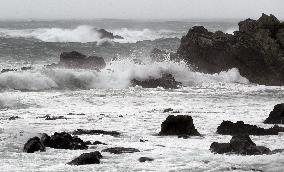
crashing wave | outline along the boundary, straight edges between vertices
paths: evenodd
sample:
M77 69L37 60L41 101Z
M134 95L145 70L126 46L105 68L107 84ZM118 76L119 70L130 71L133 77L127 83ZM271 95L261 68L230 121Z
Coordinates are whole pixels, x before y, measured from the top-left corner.
M29 71L16 71L0 74L0 88L3 89L29 90L31 91L53 89L82 89L105 88L116 88L120 89L129 87L132 79L139 79L141 80L151 78L159 78L164 73L171 73L177 81L182 83L185 86L199 85L205 83L217 83L221 82L228 83L241 83L246 84L250 82L247 79L241 76L237 69L232 69L228 71L224 71L217 74L206 74L192 71L184 62L177 62L167 61L142 64L138 64L128 59L109 62L106 67L99 72L95 70L86 70L64 69L46 69L46 68Z
M72 29L62 28L48 28L26 29L20 30L0 29L0 36L15 37L31 38L40 40L46 42L79 42L83 43L92 42L96 42L99 44L111 41L110 39L106 38L101 38L100 32L96 28L92 26L86 25L82 25ZM108 30L115 35L119 35L125 39L115 37L113 41L121 43L134 43L138 41L149 40L153 40L163 38L168 38L177 36L175 32L167 30L160 30L156 31L148 29L136 30L132 30L125 28L121 28L123 29Z

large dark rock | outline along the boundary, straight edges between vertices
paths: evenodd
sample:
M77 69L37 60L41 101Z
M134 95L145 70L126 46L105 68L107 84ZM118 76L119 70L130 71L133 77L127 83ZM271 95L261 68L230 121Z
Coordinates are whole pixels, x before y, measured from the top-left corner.
M256 144L252 141L248 135L236 135L234 136L233 136L229 143L221 143L213 142L210 147L210 150L215 153L221 154L228 153L246 155L253 155L270 154L272 153L271 150L265 147L261 146L256 146Z
M61 53L60 58L60 60L58 64L53 64L46 66L51 68L58 67L71 68L90 69L96 69L98 70L103 68L107 65L102 57L95 56L91 56L87 57L87 56L76 51L71 51L73 52L65 52Z
M238 68L241 75L245 77L254 83L269 85L284 85L284 64L283 33L284 25L273 15L268 16L264 14L261 18L257 20L248 19L239 23L239 31L235 31L233 35L224 33L220 31L213 33L201 26L196 26L190 29L187 35L182 38L180 46L177 52L180 58L184 59L197 71L208 73L217 73L228 70L232 68Z
M159 134L160 135L173 135L192 136L199 136L200 134L195 128L194 123L193 125L193 120L191 116L181 115L173 116L175 115L171 115L166 118L166 119L161 125L161 130Z
M59 133L55 132L54 135L50 136L46 135L48 134L43 134L41 138L43 144L47 147L55 148L56 149L65 149L76 150L81 149L79 150L87 149L88 147L86 143L84 141L77 137L74 137L69 134L65 132Z
M269 116L264 122L264 123L271 124L284 124L284 103L280 104L278 104L274 106L274 108L272 112L270 112Z
M142 86L144 88L153 88L162 87L166 89L177 89L180 84L181 86L181 83L177 82L174 77L170 74L163 74L162 77L158 78L151 78L142 80L140 79L134 79L131 81L131 85L134 86L139 85L137 86Z
M108 152L114 154L130 153L140 152L138 149L132 148L116 147L113 147L115 148L111 148L103 149L102 152Z
M66 164L73 165L80 165L95 164L99 164L102 157L101 153L97 151L89 153L84 153L78 157L71 161Z
M38 137L35 137L31 138L25 143L23 151L29 153L33 153L37 151L45 151L45 147L40 140L40 138Z
M283 127L275 126L271 128L267 129L262 128L258 127L255 125L244 124L244 122L243 121L239 121L235 123L234 123L230 121L223 121L217 129L217 133L219 134L228 135L266 135L278 135L279 132L284 132L284 128Z
M113 33L109 32L104 29L101 29L97 30L97 31L99 35L99 38L102 39L106 38L109 39L125 39L123 37L118 35L114 35Z
M120 135L120 133L116 131L112 131L96 130L88 130L82 129L78 129L76 130L71 134L76 135L85 135L83 134L88 135L101 135L99 134L108 135L115 136L115 137Z

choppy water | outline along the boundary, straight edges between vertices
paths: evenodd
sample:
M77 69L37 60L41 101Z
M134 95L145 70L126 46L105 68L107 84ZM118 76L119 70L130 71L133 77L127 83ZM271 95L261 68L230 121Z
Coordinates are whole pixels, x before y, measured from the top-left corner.
M149 61L149 53L154 47L163 48L174 51L179 45L179 39L191 26L202 23L212 30L219 30L228 31L237 25L233 22L209 22L205 23L197 22L166 22L156 21L151 22L117 21L80 21L72 22L68 21L46 22L0 22L0 54L1 68L13 67L18 68L31 65L35 68L30 71L11 72L0 74L0 171L176 171L231 171L235 168L239 171L261 170L266 171L284 171L284 153L270 155L246 156L213 154L209 150L210 145L213 141L228 142L231 137L216 134L217 127L224 120L241 121L267 128L272 126L262 123L276 104L283 102L284 94L284 87L273 87L250 84L248 80L240 75L237 69L233 69L216 74L211 75L194 72L183 62L178 63L167 61L154 63ZM122 132L122 137L103 136L79 136L84 140L98 140L109 144L94 146L87 150L57 150L48 148L46 152L39 152L32 154L23 153L22 148L27 139L40 133L50 134L60 131L72 131L78 128L112 130ZM101 55L108 61L107 67L100 72L89 70L57 69L45 69L43 65L58 61L58 57L61 51L77 50L89 55L94 54ZM169 107L181 112L179 114L192 116L196 127L203 137L193 137L189 139L179 139L175 137L154 136L159 132L161 123L170 113L163 113L164 109ZM84 152L89 152L115 146L130 147L138 148L141 152L132 154L111 155L103 152L104 157L100 165L74 166L65 165L72 159ZM137 78L159 77L162 72L171 72L177 80L183 83L184 87L176 90L152 89L145 89L138 87L129 87L130 79ZM252 140L258 145L266 146L271 149L283 149L284 134L277 136L251 136ZM127 38L123 41L115 40L109 44L97 43L96 33L91 31L93 27L108 29ZM63 115L70 119L50 121L39 118L48 114L55 116ZM154 157L154 162L139 163L137 159L142 156ZM136 58L141 59L145 64L135 64L132 60ZM86 115L67 116L71 113L85 113ZM7 120L12 116L20 116L18 120ZM119 57L118 61L109 61L114 57ZM145 138L148 142L139 142Z

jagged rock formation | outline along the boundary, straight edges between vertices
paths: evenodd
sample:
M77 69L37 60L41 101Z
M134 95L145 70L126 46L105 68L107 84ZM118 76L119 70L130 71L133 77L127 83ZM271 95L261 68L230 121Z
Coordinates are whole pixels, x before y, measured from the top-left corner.
M107 65L102 57L95 56L91 56L87 57L87 56L76 51L71 51L73 52L65 52L61 53L60 58L60 60L58 64L53 64L46 66L49 67L58 67L71 68L90 69L98 69L98 70L103 68Z
M102 39L106 38L111 39L125 39L123 37L118 35L114 35L113 33L109 32L104 29L101 29L97 30L97 31L99 35L99 38Z
M271 124L284 124L284 103L280 104L275 105L273 111L270 112L269 116L264 122L264 123Z
M244 122L243 121L239 121L235 123L234 123L230 121L223 121L217 129L217 133L219 134L226 135L278 135L279 132L284 132L284 128L276 125L274 127L267 129L262 128L255 126L257 125L244 124Z
M269 85L283 85L284 83L284 23L279 21L275 16L271 15L262 14L262 16L257 20L248 19L239 23L239 31L235 31L234 35L228 34L218 31L214 33L209 31L202 26L196 26L190 29L187 35L181 39L181 44L177 52L180 57L184 59L195 68L195 70L207 73L216 73L233 68L238 68L241 75L245 77L254 83Z

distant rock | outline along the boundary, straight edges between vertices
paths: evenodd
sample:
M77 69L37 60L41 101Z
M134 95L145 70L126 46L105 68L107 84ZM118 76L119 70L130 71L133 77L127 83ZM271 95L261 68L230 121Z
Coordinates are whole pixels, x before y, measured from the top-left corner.
M217 132L218 134L229 135L242 135L240 134L247 135L278 135L279 132L284 132L284 128L283 127L275 126L271 128L267 129L262 128L258 127L255 125L244 124L244 122L243 121L239 121L235 123L234 123L230 121L223 121L219 127L217 128Z
M18 116L11 116L11 118L10 116L8 120L13 120L20 119L20 117Z
M86 143L84 141L77 137L74 137L69 134L65 132L58 133L56 132L53 134L55 135L49 136L47 134L43 134L41 138L41 140L44 145L44 146L53 148L57 149L61 149L80 150L87 149L88 147Z
M78 129L76 130L71 134L76 135L84 135L82 134L89 135L101 135L99 134L108 135L115 136L115 137L120 135L120 133L116 131L112 131L96 130L88 130L82 129Z
M40 138L38 137L35 137L31 138L25 143L23 151L29 153L33 153L37 151L45 151L45 147L40 140Z
M193 125L193 120L191 116L181 115L173 116L175 115L171 115L166 118L166 119L161 125L161 130L159 134L160 135L171 135L194 136L200 136L200 134L195 128L194 123Z
M102 152L108 152L114 154L130 153L140 152L138 149L132 148L116 147L113 147L115 148L111 148L103 149Z
M210 150L215 153L221 154L228 153L246 155L255 155L270 154L272 153L271 150L265 147L261 146L256 146L256 144L252 141L248 135L237 135L233 136L230 142L231 143L221 143L213 142L210 147Z
M17 71L17 69L3 69L2 68L1 73L12 72L13 71Z
M71 51L73 52L65 52L61 53L60 58L60 60L58 64L55 64L47 65L47 67L52 68L60 67L69 68L90 69L95 69L99 70L105 67L107 65L102 57L95 56L91 56L87 57L87 56L76 51Z
M164 109L163 113L172 112L174 110L171 108L166 108L168 109Z
M91 144L93 145L106 145L108 144L98 141L96 141Z
M239 23L239 31L235 31L234 35L228 34L218 31L214 33L209 31L202 26L195 26L189 30L188 34L182 38L180 46L177 52L180 58L181 58L188 62L194 70L206 73L218 73L222 71L226 71L232 68L238 68L241 75L247 78L250 82L267 85L284 85L284 52L283 43L284 23L281 23L275 16L271 15L269 16L264 14L257 20L248 19Z
M106 38L109 39L125 39L123 37L118 35L114 35L113 33L109 32L104 29L101 29L97 30L97 31L99 35L99 38L102 39Z
M103 157L100 152L96 151L94 152L88 153L84 153L80 155L80 156L69 162L66 164L73 165L81 165L94 164L98 164L100 163L100 159Z
M134 86L139 85L137 86L142 86L144 88L153 88L162 87L166 89L177 89L180 84L181 86L181 83L177 82L174 77L170 74L163 74L162 77L158 78L150 78L142 80L143 79L134 79L131 81L131 85Z
M280 104L278 104L274 106L274 108L272 112L270 112L269 116L264 122L264 123L271 124L284 124L284 103Z
M153 158L145 157L141 157L137 160L140 162L154 161L154 159Z

